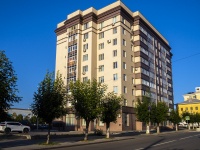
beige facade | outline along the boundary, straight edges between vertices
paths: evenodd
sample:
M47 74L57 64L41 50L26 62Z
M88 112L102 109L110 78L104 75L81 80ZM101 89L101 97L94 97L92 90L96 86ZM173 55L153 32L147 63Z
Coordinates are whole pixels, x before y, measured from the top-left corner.
M153 102L164 101L173 109L173 89L172 80L171 59L172 55L170 51L171 49L168 42L145 18L140 12L132 12L120 1L118 1L101 9L97 10L92 7L84 11L77 10L75 13L69 14L66 20L58 24L57 28L55 31L57 36L56 67L56 71L59 71L63 75L63 79L66 84L72 81L79 79L83 81L95 78L100 82L102 82L108 85L108 92L114 91L115 93L124 95L127 100L124 103L121 116L118 119L117 123L111 125L111 129L116 130L135 130L137 129L134 109L137 99L144 95L150 95ZM71 113L71 117L68 116L64 117L66 124L73 125L73 122L77 121ZM96 124L94 121L94 126L100 123L96 121ZM79 124L81 129L80 121L79 119ZM103 128L102 123L100 128Z
M186 94L183 95L184 99L184 101L195 99L196 99L200 100L200 87L196 87L195 90L195 92L190 92Z

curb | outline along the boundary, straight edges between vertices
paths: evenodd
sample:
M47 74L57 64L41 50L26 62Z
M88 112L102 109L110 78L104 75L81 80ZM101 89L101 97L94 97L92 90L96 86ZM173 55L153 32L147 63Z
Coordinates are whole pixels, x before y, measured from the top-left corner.
M108 143L112 142L121 141L133 139L135 139L135 137L131 137L129 138L115 139L110 138L112 139L104 139L101 141L95 141L97 140L91 141L85 141L85 144L84 141L78 141L83 143L78 143L66 145L58 146L46 147L42 147L33 149L33 150L44 149L52 149L59 148L72 147L76 147L84 145L92 145L100 143Z

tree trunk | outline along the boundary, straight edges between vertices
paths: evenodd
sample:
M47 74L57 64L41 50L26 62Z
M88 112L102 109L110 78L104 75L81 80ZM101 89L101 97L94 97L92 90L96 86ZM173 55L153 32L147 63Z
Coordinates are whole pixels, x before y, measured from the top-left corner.
M86 120L86 127L84 140L85 141L89 140L88 139L88 130L90 121L88 120Z
M176 131L178 131L178 124L174 125L176 126Z
M194 130L194 123L192 123L193 128Z
M47 124L49 125L48 130L47 139L46 144L49 144L50 138L50 133L51 123Z
M157 124L157 132L159 135L160 131L160 127L158 122Z
M106 138L109 138L110 136L110 122L108 123L106 123Z
M148 122L146 125L146 134L150 134L150 127Z

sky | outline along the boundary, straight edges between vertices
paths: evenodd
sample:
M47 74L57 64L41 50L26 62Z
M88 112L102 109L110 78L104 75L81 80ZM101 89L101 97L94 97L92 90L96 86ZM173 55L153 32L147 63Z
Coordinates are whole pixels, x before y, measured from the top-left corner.
M68 18L67 15L79 9L83 11L90 7L93 7L98 10L116 1L117 0L36 0L0 0L0 49L5 51L6 55L13 64L14 69L17 75L18 79L17 83L19 91L18 95L22 97L22 101L13 104L12 108L19 108L28 109L33 101L33 95L37 88L38 84L43 80L47 71L55 71L56 45L56 35L54 31L58 23ZM200 0L121 0L132 12L140 11L145 17L169 42L172 49L171 51L173 55L172 59L174 98L174 103L178 103L183 101L183 94L195 91L195 87L200 87Z

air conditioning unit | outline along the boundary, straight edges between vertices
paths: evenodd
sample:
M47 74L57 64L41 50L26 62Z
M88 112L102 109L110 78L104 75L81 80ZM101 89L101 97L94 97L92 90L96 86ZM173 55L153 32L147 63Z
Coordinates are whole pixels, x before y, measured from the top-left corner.
M107 40L107 43L111 43L111 40Z
M114 24L116 23L112 23L112 26L116 25Z
M86 52L86 49L83 49L83 52Z
M87 41L85 40L87 39L83 39L83 42Z
M99 28L99 31L103 30L101 29L103 28Z
M85 73L87 72L82 72L83 75L87 74Z

